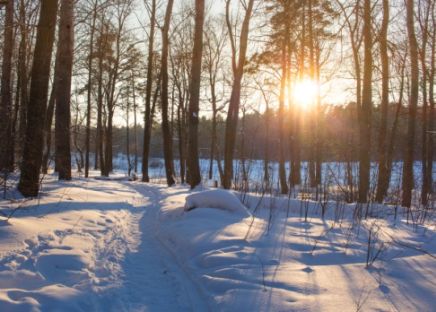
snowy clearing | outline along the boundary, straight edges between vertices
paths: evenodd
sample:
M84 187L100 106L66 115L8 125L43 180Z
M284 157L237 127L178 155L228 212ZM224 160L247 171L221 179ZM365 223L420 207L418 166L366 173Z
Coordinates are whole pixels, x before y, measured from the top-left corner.
M358 224L352 222L353 206L329 203L322 219L320 207L312 202L265 196L239 195L253 216L215 208L216 198L211 201L207 193L199 193L187 202L199 208L185 211L186 199L192 192L181 186L171 188L116 179L103 181L96 179L78 179L68 183L56 182L54 176L48 176L40 200L28 200L0 201L1 215L8 215L19 206L11 219L0 223L0 303L2 311L292 311L433 311L436 294L436 248L435 221L422 225L407 225L400 214L395 223L390 209L379 207L378 213L385 213L384 218L369 218ZM229 194L219 190L221 200ZM372 239L368 248L369 232ZM365 268L369 258L370 266Z

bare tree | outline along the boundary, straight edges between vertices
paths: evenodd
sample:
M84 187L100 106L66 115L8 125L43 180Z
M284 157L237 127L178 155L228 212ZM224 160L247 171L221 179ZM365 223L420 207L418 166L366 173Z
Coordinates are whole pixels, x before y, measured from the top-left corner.
M410 53L410 63L411 81L409 101L408 129L407 138L407 142L405 152L403 169L402 184L403 195L402 198L402 206L407 207L411 207L412 194L412 190L414 186L414 175L413 168L415 145L416 118L419 90L419 65L418 46L416 38L414 22L414 0L406 0L407 30Z
M223 174L221 164L218 160L219 156L217 130L217 120L218 114L221 109L218 105L217 85L221 69L223 52L227 33L224 25L210 23L206 25L207 29L205 32L205 52L204 63L208 76L210 95L210 102L212 106L212 126L211 133L210 152L209 175L209 179L212 179L213 173L213 168L214 160L217 160L220 177L222 180Z
M203 42L203 30L205 5L204 0L195 0L195 29L191 68L190 97L188 112L188 175L191 188L194 188L201 183L201 176L199 163L198 146L198 134L199 112L200 91L202 62Z
M240 103L241 85L244 72L244 68L248 43L248 38L250 22L253 10L254 0L249 0L249 1L245 8L245 14L240 34L239 49L237 53L236 40L231 20L230 12L231 0L226 0L226 19L231 44L232 56L233 83L226 122L224 158L224 174L222 183L224 188L229 189L231 186L233 171L233 158L235 146Z
M387 144L387 126L389 102L389 79L390 75L389 72L388 37L389 15L389 0L383 0L383 19L378 41L380 46L380 55L382 75L382 85L381 108L381 116L378 146L379 159L377 188L375 200L378 202L382 202L387 190L386 186L388 185L387 180L389 180L390 172L388 172L387 156L388 152Z
M0 140L2 143L2 147L0 150L0 170L13 171L13 154L12 129L12 90L11 85L12 63L12 58L14 42L13 30L14 6L14 0L8 0L5 6L6 10L5 17L3 53L0 97Z
M153 78L154 49L154 43L156 20L156 0L151 0L150 19L150 29L148 41L148 54L146 90L145 106L144 123L144 131L142 163L142 182L148 182L150 181L148 167L149 162L148 162L150 150L150 144L152 125L152 107L151 100L152 96Z
M91 129L91 122L92 102L91 104L92 96L92 72L94 53L94 40L96 28L97 15L98 11L98 1L94 0L92 7L92 18L90 28L89 50L88 63L88 71L87 94L87 107L86 128L85 151L85 177L89 177L89 169L90 163L89 157L90 151Z
M175 173L173 159L172 137L168 115L168 108L169 104L168 95L168 64L169 42L169 30L174 0L168 0L165 16L165 21L162 30L162 50L161 73L162 78L161 97L162 121L163 143L165 166L168 187L174 185L175 181L174 177Z

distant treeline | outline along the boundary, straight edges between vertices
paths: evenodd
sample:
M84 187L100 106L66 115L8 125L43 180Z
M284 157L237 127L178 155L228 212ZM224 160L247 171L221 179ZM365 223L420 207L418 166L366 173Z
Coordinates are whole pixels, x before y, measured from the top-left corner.
M355 103L344 106L328 106L323 113L322 137L323 145L323 155L324 161L358 161L357 147L359 135L357 127L352 127L356 119ZM278 122L277 111L270 110L267 118L266 113L248 113L238 122L238 144L235 152L236 158L259 159L264 159L267 147L269 152L269 160L278 161ZM212 122L210 118L204 117L199 120L199 149L201 158L208 158L210 153L210 134L212 127ZM407 132L407 107L402 107L399 119L399 125L395 142L395 150L394 154L395 160L403 160L405 140L401 140ZM126 126L122 127L118 126L113 128L113 151L114 155L119 153L126 154L127 130ZM150 152L151 157L163 157L163 146L161 124L155 123L153 127ZM311 125L302 122L301 145L302 161L309 161ZM135 133L132 125L130 129L130 151L132 158L135 153L135 143L139 158L143 149L143 126L137 126L136 143L134 139ZM375 107L372 117L373 121L373 138L377 139L379 131L380 115L379 107ZM224 146L224 138L225 124L223 118L218 117L217 130L220 147ZM421 155L422 141L420 132L417 132L415 156L418 161ZM78 134L78 142L79 148L85 144L85 129L81 128ZM174 133L173 137L175 158L179 158L177 135ZM391 124L396 108L396 104L390 104L389 122ZM373 160L376 160L376 146L372 146ZM290 149L287 145L285 150L287 159L289 159ZM96 129L92 128L92 139L96 134ZM95 146L91 146L91 152L95 154ZM421 120L417 119L418 126L421 127ZM289 120L286 124L287 128L292 124ZM270 123L265 124L268 118ZM220 153L222 156L222 148L220 148ZM244 149L240 150L242 145Z

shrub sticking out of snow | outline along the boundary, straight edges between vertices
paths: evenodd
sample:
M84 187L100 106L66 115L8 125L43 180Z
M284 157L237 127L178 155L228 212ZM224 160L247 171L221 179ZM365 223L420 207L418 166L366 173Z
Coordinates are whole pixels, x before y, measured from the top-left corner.
M186 197L186 201L184 209L186 212L195 208L212 208L219 209L243 215L245 217L251 216L250 212L247 209L234 194L228 191L220 189L210 190L192 194Z

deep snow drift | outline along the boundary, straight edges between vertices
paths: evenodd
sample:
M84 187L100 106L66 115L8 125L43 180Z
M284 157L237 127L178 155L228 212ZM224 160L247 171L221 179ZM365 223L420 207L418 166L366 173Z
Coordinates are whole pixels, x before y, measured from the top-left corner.
M321 204L268 196L234 195L225 191L191 192L185 187L168 187L117 180L77 179L69 183L60 183L49 175L40 199L0 200L0 220L18 208L8 222L0 221L0 311L7 311L255 311L373 311L433 311L436 294L436 260L435 223L431 215L425 224L407 224L400 209L395 220L393 208L371 207L368 219L356 222L354 206L331 202Z

